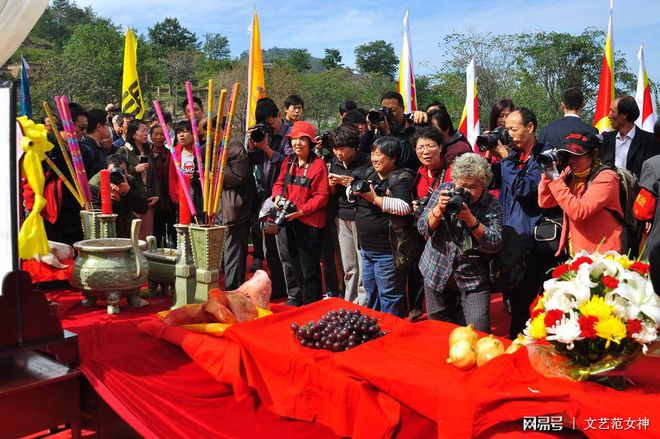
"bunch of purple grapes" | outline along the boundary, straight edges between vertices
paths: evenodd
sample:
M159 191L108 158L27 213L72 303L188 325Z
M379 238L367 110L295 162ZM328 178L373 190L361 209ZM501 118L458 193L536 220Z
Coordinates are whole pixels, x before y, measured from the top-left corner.
M307 347L315 349L324 349L336 352L350 349L373 339L381 337L388 333L381 330L377 319L363 314L359 310L349 311L343 309L328 311L318 322L310 321L305 325L300 326L295 322L290 325L295 336L303 347Z

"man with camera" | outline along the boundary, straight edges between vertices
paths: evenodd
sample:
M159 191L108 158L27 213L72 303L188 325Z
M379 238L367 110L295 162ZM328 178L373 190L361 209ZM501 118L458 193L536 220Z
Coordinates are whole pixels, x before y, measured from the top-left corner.
M257 210L270 196L274 185L279 175L281 165L293 151L288 136L292 127L285 122L275 102L269 98L262 98L257 101L255 112L256 124L248 129L247 153L255 169L255 173L258 195ZM267 233L262 235L259 222L255 217L252 229L252 239L254 246L254 259L253 266L261 265L264 243L266 248L265 256L270 270L273 289L273 297L286 297L288 284L295 287L295 274L289 270L283 271L275 235ZM278 233L279 239L282 243L282 247L286 247L286 234Z
M520 107L509 114L506 119L506 130L496 129L486 136L480 136L477 143L482 151L485 146L488 154L500 160L492 166L501 179L500 200L503 210L503 225L512 227L520 237L525 250L523 258L524 274L516 287L504 293L511 307L512 316L510 330L510 335L513 339L523 330L529 317L529 307L539 291L545 276L543 267L552 263L552 255L540 255L534 236L534 231L543 211L538 205L538 186L543 170L537 160L537 155L551 147L538 142L535 134L537 127L537 118L531 109Z
M502 240L502 209L495 197L486 190L492 179L492 170L485 158L473 153L466 153L455 159L452 169L453 182L443 184L435 190L417 224L420 233L428 238L419 265L423 277L428 319L447 321L463 325L470 324L480 331L490 332L490 295L488 255L497 252Z
M415 125L420 125L428 123L428 116L423 112L417 111L407 114L404 111L404 104L403 97L397 92L390 91L383 94L381 98L381 108L377 109L372 109L367 115L367 123L368 131L365 136L368 144L372 144L376 140L382 136L392 136L397 138L401 144L401 166L414 170L418 169L420 164L415 153L411 140L415 130Z
M118 214L116 221L116 227L117 237L124 238L130 238L130 229L132 220L136 218L135 213L140 214L144 214L148 208L148 199L146 193L132 176L128 174L128 162L124 155L118 154L113 154L108 157L106 161L107 165L106 169L110 170L110 184L113 213ZM90 179L89 184L94 208L101 209L100 180L100 171Z

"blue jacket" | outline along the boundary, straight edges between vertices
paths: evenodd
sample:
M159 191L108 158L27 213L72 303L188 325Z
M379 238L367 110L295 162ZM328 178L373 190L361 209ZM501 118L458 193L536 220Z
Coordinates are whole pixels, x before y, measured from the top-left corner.
M511 226L520 234L532 238L534 228L541 215L542 210L538 204L538 185L543 171L536 159L536 154L551 149L551 144L536 143L532 149L530 156L521 169L518 162L520 153L514 150L512 154L499 162L501 178L501 187L499 200L503 210L503 224Z

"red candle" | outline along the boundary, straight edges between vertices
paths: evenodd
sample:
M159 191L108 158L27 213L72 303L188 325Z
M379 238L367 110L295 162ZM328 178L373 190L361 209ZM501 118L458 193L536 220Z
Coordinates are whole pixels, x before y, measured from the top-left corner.
M189 225L191 221L191 212L183 189L180 185L179 190L179 223L185 225ZM191 180L190 176L184 174L183 176L186 184L189 189Z
M100 171L100 188L101 200L102 214L112 214L112 206L110 182L110 171L106 169Z

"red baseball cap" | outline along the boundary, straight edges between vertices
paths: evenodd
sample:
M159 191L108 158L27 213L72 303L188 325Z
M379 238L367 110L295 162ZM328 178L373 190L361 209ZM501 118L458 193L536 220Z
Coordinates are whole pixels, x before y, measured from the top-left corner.
M558 152L564 152L576 155L583 155L591 150L599 147L602 141L602 137L594 133L586 131L581 132L576 132L568 134L565 138L562 145L558 150Z
M308 137L311 143L315 144L317 143L316 136L316 127L310 123L305 121L298 121L294 123L294 124L290 132L285 137L293 138Z

